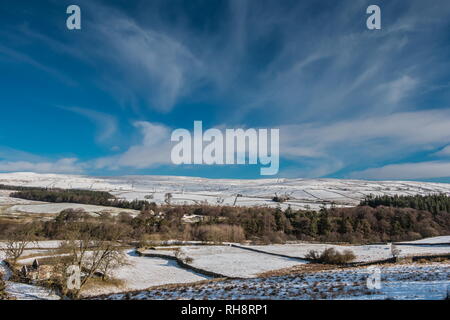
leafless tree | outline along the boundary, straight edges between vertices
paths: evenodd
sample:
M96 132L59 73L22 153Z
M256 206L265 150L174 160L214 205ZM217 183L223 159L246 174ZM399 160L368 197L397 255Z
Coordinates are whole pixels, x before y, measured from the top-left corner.
M102 276L102 280L106 280L106 279L110 274L111 270L113 270L125 265L127 265L127 262L125 254L120 250L111 250L104 258L102 262L100 263L99 270L101 272Z
M32 224L25 224L27 225L22 225L10 231L7 236L5 253L7 258L12 264L16 264L17 261L22 255L27 246L35 242L35 229Z
M81 226L77 227L74 225L68 235L68 240L61 242L59 249L68 252L69 256L61 259L59 275L62 277L62 287L66 285L65 271L70 265L78 266L82 273L82 277L80 280L80 286L71 293L77 298L80 292L87 282L94 277L95 273L101 273L103 280L107 278L109 273L114 269L124 264L126 260L125 256L120 247L120 241L124 233L118 228L104 228L100 230L95 230L85 229Z

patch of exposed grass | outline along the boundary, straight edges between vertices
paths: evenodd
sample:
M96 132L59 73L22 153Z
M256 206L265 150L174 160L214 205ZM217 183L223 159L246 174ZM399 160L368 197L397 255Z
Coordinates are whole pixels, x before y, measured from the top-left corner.
M110 287L125 288L125 284L126 284L124 280L115 278L108 278L104 279L104 280L98 277L93 277L95 278L90 278L85 285L82 290L87 291L98 288Z

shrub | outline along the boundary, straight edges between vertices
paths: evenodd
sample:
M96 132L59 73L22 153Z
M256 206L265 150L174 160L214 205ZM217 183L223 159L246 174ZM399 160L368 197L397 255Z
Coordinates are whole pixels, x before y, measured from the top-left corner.
M282 203L290 200L290 196L286 194L284 195L278 196L280 195L275 194L275 195L272 199L272 201Z
M320 258L320 253L319 255L318 251L314 250L310 250L305 256L305 258L313 261L318 261Z
M190 264L195 260L191 257L187 256L185 252L184 252L179 248L175 250L175 257L179 260L186 264Z
M353 261L356 257L351 250L344 250L342 253L333 248L327 248L320 254L314 250L310 250L305 257L315 262L326 264L344 264Z

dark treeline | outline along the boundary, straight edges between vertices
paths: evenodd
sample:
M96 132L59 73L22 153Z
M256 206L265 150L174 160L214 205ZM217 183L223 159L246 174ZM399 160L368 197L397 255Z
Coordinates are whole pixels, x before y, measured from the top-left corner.
M391 196L368 196L361 202L360 206L369 206L374 208L380 206L384 206L400 208L410 208L427 211L436 214L440 212L445 212L450 213L450 197L444 194L437 194L433 195L428 195L424 196L420 195L410 196L397 196L399 195Z
M240 242L246 240L267 243L281 243L288 240L303 240L308 241L365 243L414 240L429 237L450 234L450 214L443 212L435 214L425 211L407 208L357 206L353 208L341 208L323 209L319 212L296 210L289 209L285 210L261 207L246 208L240 207L194 206L162 206L157 208L161 214L155 214L151 211L143 211L135 217L125 212L113 217L106 214L99 218L95 218L80 210L66 210L50 221L34 221L36 237L44 239L63 239L67 233L67 228L74 223L86 224L95 233L105 229L117 228L123 231L126 239L135 240L165 240L170 239L212 241L227 241ZM0 238L7 238L8 228L14 228L13 224L0 223ZM194 223L186 223L182 217L192 214L202 215L202 219Z
M155 207L155 205L143 200L137 200L129 201L118 199L108 192L73 189L62 189L52 188L50 189L44 188L24 187L6 186L0 185L0 189L5 188L9 188L6 190L19 190L13 193L9 196L29 200L49 202L60 203L74 203L96 205L116 207L125 209L146 210L152 207Z
M32 200L49 202L62 203L80 203L84 204L105 205L109 204L115 197L107 192L92 191L86 190L82 190L48 189L31 189L14 192L10 194L11 197Z
M360 206L352 208L340 208L322 209L320 212L288 209L284 210L271 208L251 207L250 208L202 206L203 207L186 206L171 209L175 211L206 216L210 218L207 223L224 223L241 226L245 232L246 240L262 240L266 242L281 242L287 240L323 241L360 243L371 242L413 240L431 236L446 235L450 233L450 214L442 211L436 214L425 211L408 208L401 208Z
M168 204L160 206L146 201L126 201L117 199L108 192L36 188L30 188L12 193L12 196L25 199L52 202L65 202L111 206L142 211L136 218L125 212L116 217L106 215L100 218L94 218L82 211L66 210L53 220L36 222L36 236L48 239L60 239L64 237L66 225L76 222L92 224L98 227L124 228L126 237L133 240L146 239L170 239L216 241L239 241L248 240L266 242L283 242L289 240L360 243L415 240L422 238L450 234L449 198L444 195L400 197L367 197L359 206L352 208L337 208L323 209L318 212L314 211L261 207L243 207L196 205L174 206ZM13 223L0 223L0 237L4 236ZM194 215L202 217L196 223L186 222L183 217Z

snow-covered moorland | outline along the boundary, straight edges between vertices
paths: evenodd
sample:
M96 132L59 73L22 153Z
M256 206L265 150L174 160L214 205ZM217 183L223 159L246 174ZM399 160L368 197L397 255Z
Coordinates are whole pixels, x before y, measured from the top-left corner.
M367 268L356 268L304 273L290 275L240 280L230 280L173 288L150 290L125 294L115 294L98 298L100 299L135 299L139 300L152 299L223 299L227 300L246 299L271 299L294 300L331 299L415 299L442 300L446 298L450 285L450 263L432 263L426 264L392 265L380 267L381 275L381 289L369 289L366 282L370 272Z
M357 262L369 262L391 258L390 244L348 246L314 243L291 243L283 245L267 245L263 246L235 244L213 245L185 243L180 250L192 260L188 264L196 270L204 270L206 274L191 270L173 260L174 251L166 252L169 258L135 256L132 249L127 249L127 264L114 271L114 277L121 285L97 284L86 289L82 296L89 297L105 294L114 299L125 298L119 292L142 291L128 294L137 299L202 299L206 298L219 299L351 299L355 298L398 299L442 299L449 284L449 262L421 264L389 265L382 267L383 287L378 291L368 291L363 282L367 277L366 269L354 268L266 277L267 273L293 268L301 269L309 264L303 259L310 250L322 251L333 246L340 251L350 249L355 253ZM22 173L0 174L0 184L25 186L69 188L85 189L110 192L119 198L130 200L138 199L161 203L165 203L167 193L172 193L171 204L198 204L252 206L291 206L296 209L319 209L322 205L353 206L368 194L405 195L439 193L450 194L450 184L412 182L374 182L351 180L318 179L314 180L300 179L231 180L182 177L132 176L108 178L81 176ZM113 215L121 211L127 211L136 216L138 211L80 204L48 203L9 198L10 191L0 191L0 216L11 219L24 216L28 218L41 217L52 218L62 210L69 208L82 208L93 215L99 215L107 209ZM445 236L399 244L400 257L450 254L450 237ZM46 289L7 281L7 289L11 296L21 299L58 299ZM58 245L58 241L48 241L30 245L25 252L23 262L29 263L36 257L47 257L52 254L50 249ZM190 285L196 282L210 279L208 272L239 279ZM147 288L173 284L181 285L185 288L152 290ZM276 195L289 195L289 200L281 204L271 200ZM4 252L5 244L0 242L0 261ZM7 268L2 264L0 271L7 272ZM163 250L153 250L160 254L164 254ZM180 245L174 242L173 247Z
M131 176L109 177L96 177L71 175L24 173L6 173L0 175L0 184L25 186L63 188L73 188L103 191L108 191L120 198L131 200L137 199L153 201L157 203L164 203L167 192L172 194L171 204L191 204L206 203L211 204L248 206L261 205L276 206L281 204L272 201L275 195L288 195L290 200L280 205L283 207L290 205L295 208L304 208L317 209L321 206L333 203L340 206L352 206L358 204L361 199L370 194L379 195L406 195L440 193L450 194L450 184L404 181L372 181L325 179L260 179L254 180L210 179L191 177L163 176Z

